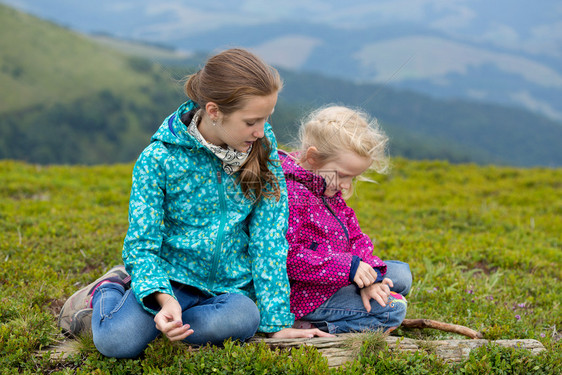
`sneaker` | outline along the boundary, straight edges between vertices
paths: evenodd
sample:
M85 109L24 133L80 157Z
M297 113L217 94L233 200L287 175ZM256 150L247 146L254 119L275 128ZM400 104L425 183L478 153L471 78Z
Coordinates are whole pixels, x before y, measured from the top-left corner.
M405 305L406 307L407 305L407 301L405 297L398 293L392 292L391 290L390 295L394 298L388 302L392 306L390 307L394 307L395 303L400 303Z
M130 277L122 264L111 269L105 274L87 286L74 293L64 304L59 315L58 322L58 326L65 332L75 336L91 327L91 319L92 311L91 300L94 292L97 287L105 282L113 282L121 284L126 288L130 286Z
M72 317L70 323L70 327L69 331L72 335L77 336L88 331L91 331L91 317L92 319L93 308L84 308L86 309L78 310Z

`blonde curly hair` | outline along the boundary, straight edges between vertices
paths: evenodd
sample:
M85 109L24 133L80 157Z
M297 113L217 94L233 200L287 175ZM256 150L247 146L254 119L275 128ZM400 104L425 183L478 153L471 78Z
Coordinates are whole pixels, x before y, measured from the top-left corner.
M388 147L389 139L385 133L380 127L376 119L369 117L364 111L336 105L330 105L316 110L305 117L301 122L297 147L301 155L305 155L306 151L311 147L318 149L315 156L319 163L324 164L338 158L338 151L350 151L361 157L367 158L372 162L368 169L385 175L390 169L390 163L388 155ZM343 195L348 198L352 193L352 189ZM362 180L373 181L366 178L359 176Z

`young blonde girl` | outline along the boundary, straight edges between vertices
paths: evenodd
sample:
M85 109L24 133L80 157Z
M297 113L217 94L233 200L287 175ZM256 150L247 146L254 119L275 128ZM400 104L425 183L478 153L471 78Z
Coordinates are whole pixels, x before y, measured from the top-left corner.
M382 261L373 254L373 245L368 236L361 231L354 211L346 204L344 197L351 195L353 180L369 170L384 174L388 168L387 147L388 139L381 129L363 112L340 106L332 106L315 111L304 120L300 130L298 151L290 154L280 151L280 156L287 184L289 204L289 225L287 236L289 247L287 270L291 285L290 306L297 320L295 327L305 328L316 327L330 333L371 330L390 331L400 325L405 316L407 306L405 296L410 290L412 278L408 264L396 261Z

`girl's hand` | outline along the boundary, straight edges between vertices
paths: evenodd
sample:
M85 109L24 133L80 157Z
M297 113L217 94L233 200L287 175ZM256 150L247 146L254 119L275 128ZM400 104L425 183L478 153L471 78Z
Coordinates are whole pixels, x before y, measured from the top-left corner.
M161 309L154 318L154 322L156 323L156 328L162 332L170 341L176 341L183 340L194 332L190 327L189 324L182 324L182 310L180 304L171 296L167 294L158 293L156 299L161 306Z
M367 287L360 290L360 294L365 308L369 313L371 310L371 305L370 300L375 299L381 306L385 307L388 302L388 298L390 294L390 287L393 287L393 283L391 279L385 278L379 283L373 284Z
M361 261L357 269L355 276L353 280L356 285L360 288L364 288L375 283L378 275L376 271L367 263Z
M267 334L268 337L273 338L293 339L294 338L311 338L315 336L322 337L334 337L334 335L322 331L316 328L310 329L286 328L274 333Z

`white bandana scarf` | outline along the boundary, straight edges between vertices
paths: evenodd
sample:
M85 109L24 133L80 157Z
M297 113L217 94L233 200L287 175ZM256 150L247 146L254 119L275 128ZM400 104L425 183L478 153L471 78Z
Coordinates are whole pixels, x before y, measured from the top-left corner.
M231 175L240 169L246 162L252 147L246 152L240 152L227 145L227 150L221 147L210 143L205 140L199 131L197 127L200 118L201 110L200 108L195 114L187 129L189 133L203 145L207 148L222 161L222 167L227 174Z

